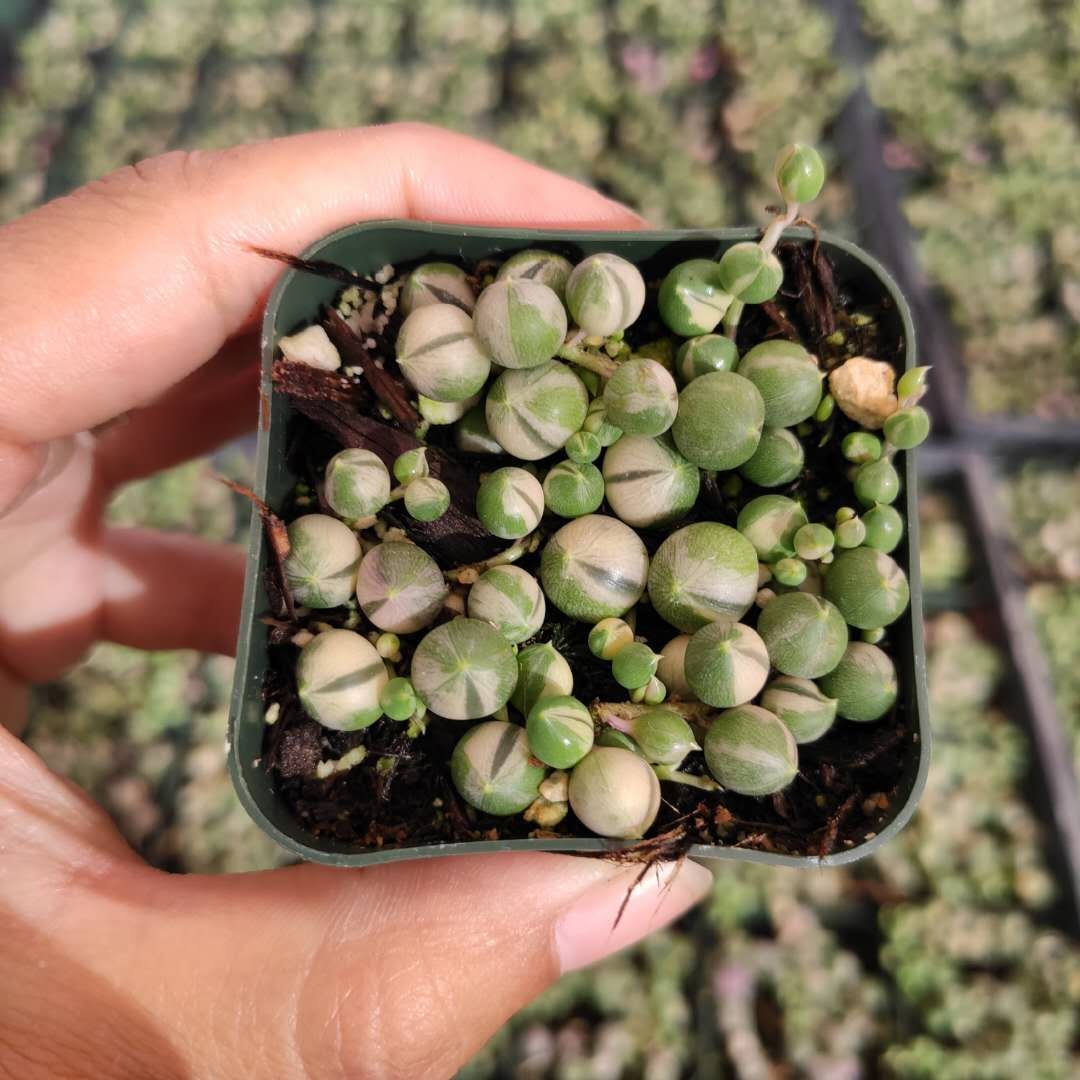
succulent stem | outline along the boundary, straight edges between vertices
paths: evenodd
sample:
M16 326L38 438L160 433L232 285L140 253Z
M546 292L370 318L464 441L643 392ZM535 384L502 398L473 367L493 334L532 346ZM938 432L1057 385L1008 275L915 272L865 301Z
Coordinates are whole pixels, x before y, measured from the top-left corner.
M797 220L799 213L799 203L785 205L785 214L776 216L770 224L759 242L759 246L766 252L773 252L779 241L784 230Z
M656 710L657 706L643 703L617 702L598 702L593 704L591 711L595 719L623 731L627 731L626 724L642 714ZM692 724L704 724L709 716L717 711L703 702L682 702L667 700L660 707L668 711L676 713Z
M540 540L539 533L535 531L516 541L508 548L484 560L444 572L447 579L462 584L471 585L487 570L497 566L515 563L523 557L537 550Z
M729 338L733 340L735 339L739 321L744 307L744 302L737 300L733 300L729 306L723 320L723 324L725 335Z
M713 792L722 790L721 786L714 781L707 777L690 774L679 770L671 766L659 765L654 765L653 769L659 780L679 783L706 791Z
M571 339L567 339L556 355L562 359L594 372L604 378L610 378L617 368L617 364L609 357L579 346Z

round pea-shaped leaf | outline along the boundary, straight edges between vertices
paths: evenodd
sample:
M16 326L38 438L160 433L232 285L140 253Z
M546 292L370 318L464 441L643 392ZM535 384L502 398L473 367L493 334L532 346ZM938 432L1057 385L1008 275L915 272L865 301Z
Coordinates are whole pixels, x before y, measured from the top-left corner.
M681 634L670 640L662 649L657 669L657 676L667 689L669 698L685 701L694 700L694 695L686 679L685 670L685 653L690 640L690 634Z
M543 484L544 499L547 509L559 516L566 518L574 518L595 512L601 505L604 495L604 481L600 470L593 464L565 460L558 463L548 471Z
M573 689L573 673L567 661L550 643L538 643L520 650L517 657L518 677L511 699L514 708L523 716L527 716L535 702L542 698L570 695Z
M449 490L443 482L432 476L418 478L409 482L404 491L404 502L407 512L415 520L425 522L437 520L449 509L451 499Z
M800 504L789 498L778 495L764 495L754 499L745 505L738 515L737 524L738 531L752 544L762 562L773 563L783 558L795 556L794 538L799 529L808 523L805 512Z
M638 715L628 722L629 732L642 756L652 764L665 765L677 768L692 751L701 750L690 727L682 716L668 709L656 708Z
M847 626L839 610L829 601L805 592L792 592L776 596L762 611L757 624L758 631L767 648L772 665L783 674L811 678L815 678L832 670L839 662L848 642Z
M798 771L798 752L792 733L778 717L764 708L752 704L726 710L712 720L704 740L704 755L709 772L725 789L749 796L764 796L781 790L790 784Z
M584 429L572 435L565 445L565 451L570 460L582 464L595 462L603 449L599 437L595 434Z
M512 465L498 469L484 477L479 486L476 503L477 515L484 526L491 534L502 539L516 539L526 536L536 528L542 516L544 507L544 492L539 480L526 470Z
M619 685L629 690L635 690L646 686L656 673L659 658L645 643L631 642L617 652L612 661L612 674Z
M583 383L567 366L555 360L524 370L506 370L496 379L486 397L485 414L489 429L506 452L523 460L538 460L559 450L582 425L588 409L588 394Z
M567 259L555 253L538 249L528 249L516 253L508 258L498 270L497 279L510 279L538 282L553 290L562 302L565 298L566 286L574 265Z
M921 406L914 405L899 409L884 421L884 433L888 441L894 446L902 450L912 449L924 442L930 432L930 416Z
M525 730L517 725L499 721L489 721L473 727L460 738L451 756L450 769L454 786L465 801L477 809L496 816L507 816L523 812L538 796L540 783L545 779L546 769L532 758Z
M648 571L647 551L636 533L622 522L608 516L592 514L575 519L557 531L545 547L541 561L541 579L546 596L566 616L594 624L603 618L623 615L638 602L644 592Z
M410 678L421 700L435 715L454 720L469 720L489 716L507 703L515 687L518 675L517 660L509 643L489 624L473 618L458 618L433 628L420 642L413 655Z
M473 313L475 295L466 275L461 268L445 262L424 263L412 271L401 290L400 303L403 314L407 316L419 307L437 304L450 304L458 307L467 314Z
M296 666L297 689L301 704L308 715L327 728L343 731L352 731L368 727L381 717L380 692L389 680L385 664L372 644L358 633L343 629L331 629L317 635L301 649Z
M782 148L775 161L774 172L778 189L788 204L806 203L816 199L820 193L825 181L825 170L821 157L814 147L801 143L791 143Z
M734 244L723 253L719 262L719 276L723 288L741 302L756 304L765 302L775 296L783 280L783 268L775 254L766 251L757 243L748 241Z
M793 676L783 675L771 681L764 690L760 702L761 706L776 715L788 728L798 744L814 742L827 732L834 723L837 713L837 701L827 696L809 679Z
M655 554L649 570L648 587L650 600L657 613L670 624L685 632L692 632L709 622L722 618L737 619L747 612L753 603L758 587L758 561L751 544L734 529L717 523L699 522L675 531L665 540Z
M707 259L692 259L677 265L665 276L660 289L658 301L661 318L672 332L685 337L710 333L721 321L733 299L724 289L721 283L718 263Z
M490 622L509 642L516 644L526 640L537 632L544 621L546 606L545 599L536 578L518 566L508 565L494 567L483 573L470 589L467 602L468 617Z
M903 570L888 554L865 546L841 551L827 570L824 589L825 596L836 605L847 622L858 629L868 630L888 626L899 618L907 608L910 596L908 582Z
M390 498L390 475L381 458L370 450L349 448L334 455L327 464L324 476L324 492L326 500L335 513L344 518L353 520L377 514Z
M284 575L295 604L316 609L330 608L346 603L352 595L362 550L356 536L344 523L328 515L310 514L297 519L286 528L291 548L283 564Z
M447 594L446 582L435 560L417 545L404 541L388 541L375 546L363 557L356 583L356 596L362 611L373 624L382 630L398 633L411 633L430 625L440 613Z
M756 387L741 375L724 371L717 371L697 377L684 388L679 396L678 412L671 429L676 446L684 457L702 468L712 470L734 470L751 458L760 440L765 416L764 403Z
M505 368L518 369L535 367L550 360L562 344L567 332L566 312L561 301L554 291L542 283L521 279L505 278L494 282L483 290L477 301L473 317L476 334L493 360Z
M601 620L593 626L588 635L588 646L593 655L600 659L611 661L623 648L634 642L634 631L624 620L617 618L607 618Z
M803 526L797 531L794 537L794 544L796 553L801 559L815 561L830 553L835 545L835 537L833 531L823 524L812 523Z
M740 474L750 482L766 488L779 487L794 481L802 471L805 457L802 444L791 431L785 428L775 428L766 426L763 430L760 442L752 457L739 468Z
M817 408L822 395L822 373L814 359L802 346L786 340L774 339L762 343L749 350L739 362L738 374L754 383L762 397L765 409L765 423L772 427L791 427L811 417Z
M866 531L864 542L867 546L886 553L891 553L898 545L903 536L904 522L899 512L892 505L875 505L861 517Z
M713 334L706 334L686 340L676 353L675 364L675 373L684 385L703 375L718 371L735 372L738 362L738 352L734 341L726 336Z
M770 661L766 647L758 633L746 625L729 620L722 620L706 625L693 634L687 647L684 666L687 680L697 699L716 707L725 708L751 701L761 690L768 678Z
M633 357L621 363L608 381L604 390L603 399L608 419L626 433L650 436L660 435L671 427L679 407L679 394L672 375L657 361L642 357Z
M572 810L585 827L600 836L623 839L641 839L652 825L659 811L661 796L659 782L650 765L640 756L629 750L613 747L596 747L574 767L569 780L569 800Z
M537 759L554 768L565 769L573 767L594 747L594 724L588 708L572 696L543 697L535 703L529 712L526 725L529 747Z
M430 475L430 468L427 459L427 447L422 446L406 451L399 455L393 463L393 474L399 484L405 484L412 480Z
M397 340L397 359L405 378L420 393L438 402L457 402L471 397L480 391L487 379L491 365L490 359L474 334L472 318L459 308L449 304L431 304L416 309L402 323Z
M887 505L895 501L900 489L900 481L899 474L890 460L883 458L877 461L869 462L858 467L855 474L853 485L856 496L863 506L871 507L877 504Z
M606 498L613 512L627 524L635 528L652 528L670 524L685 515L696 503L700 487L700 473L698 468L681 455L667 437L653 438L636 435L625 435L607 450L602 464Z
M845 436L841 443L841 451L846 460L855 464L863 464L881 459L883 449L882 442L878 437L869 432L863 431L854 431Z
M584 431L594 433L603 448L613 445L623 434L622 430L608 420L606 408L601 397L593 399L590 403L583 427Z
M827 675L817 681L822 692L837 701L837 710L840 716L853 721L874 721L885 715L897 700L898 687L895 667L889 656L878 646L860 642L851 642L838 665Z
M589 335L604 337L626 329L638 318L644 305L646 291L644 281L636 266L617 255L609 253L597 253L586 258L575 267L567 281L566 300L569 311L576 324Z
M393 720L400 722L410 719L415 712L419 703L415 690L409 680L403 677L396 677L387 682L380 692L379 703L384 713Z

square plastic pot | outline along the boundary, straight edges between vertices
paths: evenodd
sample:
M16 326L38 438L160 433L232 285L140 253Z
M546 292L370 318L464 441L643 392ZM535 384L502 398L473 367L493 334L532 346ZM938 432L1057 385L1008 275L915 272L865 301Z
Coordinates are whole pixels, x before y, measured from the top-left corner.
M369 850L309 835L276 796L273 778L261 763L265 707L261 694L268 661L267 629L260 619L270 606L262 584L269 553L259 517L253 514L249 540L247 574L230 711L228 750L230 771L241 802L264 831L302 859L340 866L361 866L395 860L467 853L525 850L598 853L627 844L589 836L548 839L506 839ZM659 276L676 263L695 257L716 257L730 245L759 236L756 229L620 232L507 229L386 221L347 226L311 246L303 255L340 264L368 275L387 264L397 265L424 258L471 262L488 257L504 257L526 247L549 247L576 259L601 251L614 252L642 266L647 278ZM910 611L894 626L900 697L909 731L902 750L906 764L891 808L871 839L823 857L785 855L734 847L695 845L689 852L694 858L720 858L810 868L854 862L888 842L911 818L925 785L930 753L930 733L926 699L921 587L919 574L916 454L906 453L903 466L908 534L895 554L908 573L911 591ZM271 376L276 340L318 317L320 306L330 302L341 286L333 281L289 269L270 295L262 327L261 413L257 447L255 492L272 507L280 506L297 478L287 470L284 449L291 408L285 398L273 391ZM821 232L820 240L833 262L838 286L858 304L885 305L883 333L903 340L905 369L915 365L915 336L908 305L892 278L875 259L845 240ZM811 240L809 229L789 229L785 240Z

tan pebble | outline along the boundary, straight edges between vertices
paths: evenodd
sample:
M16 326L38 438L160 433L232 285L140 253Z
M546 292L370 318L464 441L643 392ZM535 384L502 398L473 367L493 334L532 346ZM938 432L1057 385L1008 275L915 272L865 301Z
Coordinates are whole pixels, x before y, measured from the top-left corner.
M880 429L887 417L897 410L899 404L894 391L896 376L892 365L884 361L858 356L849 359L829 374L829 388L839 408L851 419L869 429Z

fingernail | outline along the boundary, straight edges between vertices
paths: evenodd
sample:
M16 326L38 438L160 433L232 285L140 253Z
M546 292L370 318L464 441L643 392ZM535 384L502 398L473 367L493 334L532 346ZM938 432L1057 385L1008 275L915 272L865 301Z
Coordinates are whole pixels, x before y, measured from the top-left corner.
M71 458L74 451L75 437L60 437L45 444L31 447L0 446L0 515L5 515L16 510L35 494L51 483Z
M556 946L562 973L584 967L642 939L652 932L675 920L706 895L712 884L712 875L702 866L689 860L678 862L666 862L649 869L641 880L634 884L641 872L640 867L626 867L610 878L591 887L577 899L556 923L555 934Z

